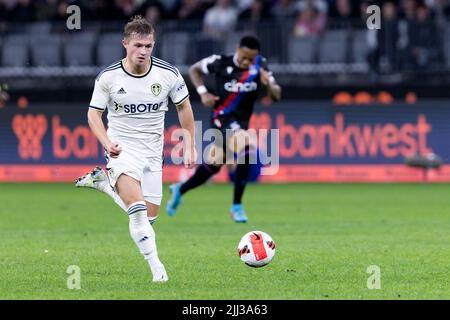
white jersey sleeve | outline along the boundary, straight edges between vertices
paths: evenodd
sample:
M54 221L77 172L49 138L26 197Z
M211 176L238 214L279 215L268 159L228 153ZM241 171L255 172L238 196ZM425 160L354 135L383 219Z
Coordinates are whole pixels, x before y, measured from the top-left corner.
M173 85L171 89L170 90L169 95L172 101L175 105L178 105L185 101L189 97L189 93L185 82L182 76L177 69L177 75Z
M103 111L105 110L109 102L110 96L110 92L106 83L105 78L107 77L99 75L95 81L94 91L93 92L91 100L89 105L90 107L98 110Z

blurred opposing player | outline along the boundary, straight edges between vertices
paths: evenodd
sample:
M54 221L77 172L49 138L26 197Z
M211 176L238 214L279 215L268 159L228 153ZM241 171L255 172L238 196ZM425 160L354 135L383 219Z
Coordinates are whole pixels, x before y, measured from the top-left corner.
M132 238L147 261L153 274L153 282L167 281L168 277L164 267L158 257L155 239L155 233L151 224L157 217L162 197L162 167L164 119L169 97L176 106L180 123L185 132L184 162L186 167L191 167L195 161L194 130L194 120L186 84L177 68L166 62L151 56L155 41L154 28L142 16L136 16L125 26L123 44L126 49L126 57L103 70L97 77L88 114L89 126L105 150L108 175L99 167L76 181L76 186L94 188L109 194L129 215L129 230ZM106 132L102 119L102 113L108 109L108 129Z
M227 149L245 159L245 163L238 163L236 167L235 176L233 203L230 210L233 218L236 222L247 222L247 217L242 204L242 198L250 171L249 154L256 151L256 142L249 140L246 132L258 93L262 84L267 87L268 94L271 99L277 101L281 99L281 88L276 82L271 72L268 71L266 59L259 54L260 46L258 39L252 36L244 36L240 41L234 55L213 55L194 64L190 69L190 77L197 90L203 104L208 107L213 107L211 115L211 125L222 132L224 143L216 145L211 151L208 161L197 168L193 176L183 184L174 184L170 186L172 196L167 205L167 213L171 216L175 215L176 210L180 203L182 195L206 182L210 177L219 172L222 164L229 161L225 159ZM204 85L203 74L213 74L215 78L216 94L209 93ZM226 131L232 131L232 135L226 141ZM236 143L237 140L246 141L243 143Z

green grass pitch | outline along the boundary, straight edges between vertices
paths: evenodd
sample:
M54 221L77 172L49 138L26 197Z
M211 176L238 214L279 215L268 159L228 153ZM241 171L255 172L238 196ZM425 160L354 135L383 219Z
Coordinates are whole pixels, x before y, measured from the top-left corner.
M232 185L206 185L187 194L176 217L168 217L163 206L155 227L160 258L165 263L170 279L168 283L154 284L147 265L128 234L128 218L109 197L94 190L74 188L71 184L0 184L0 299L297 299L450 299L450 187L445 184L309 184L250 185L244 197L250 223L237 225L230 218L228 212L232 191ZM251 230L263 230L273 237L277 245L277 252L271 264L261 269L248 268L239 260L236 249L241 236ZM67 268L72 265L80 266L81 290L67 289ZM381 288L369 290L367 268L372 265L380 267ZM164 205L169 195L166 185L163 200Z

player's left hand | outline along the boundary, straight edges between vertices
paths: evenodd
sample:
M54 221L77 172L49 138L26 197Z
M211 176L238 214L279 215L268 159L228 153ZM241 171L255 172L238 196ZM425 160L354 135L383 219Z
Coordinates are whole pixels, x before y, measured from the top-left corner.
M197 159L197 153L195 147L189 147L184 150L183 159L184 164L185 168L189 169L193 168L195 163Z
M262 68L260 70L260 77L261 83L262 83L266 86L268 86L270 84L271 80L271 77L273 80L273 76L272 72L270 72Z

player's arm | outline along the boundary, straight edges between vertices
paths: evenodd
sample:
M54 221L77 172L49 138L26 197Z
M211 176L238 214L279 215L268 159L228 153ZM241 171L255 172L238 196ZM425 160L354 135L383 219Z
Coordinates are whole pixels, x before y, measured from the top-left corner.
M281 98L281 89L280 85L277 84L275 79L272 74L272 72L270 72L264 69L260 69L260 78L262 83L267 87L267 91L270 98L275 101L279 101Z
M120 154L121 148L115 143L111 141L107 135L105 127L102 120L102 112L96 109L91 107L88 111L88 122L89 126L96 137L110 156L116 158Z
M201 60L192 65L189 69L189 74L191 81L195 87L201 99L203 105L209 107L213 106L218 99L219 101L219 97L212 94L208 92L206 86L204 85L203 74L205 73L205 69L208 73L208 68L206 64L208 63L207 58L202 60Z
M195 129L194 118L192 109L189 98L184 100L184 101L176 105L178 116L179 121L181 126L184 130L184 163L186 168L192 168L196 160L195 139Z
M102 114L105 109L108 102L110 96L107 82L102 76L98 76L96 79L93 93L87 117L88 117L88 123L92 131L96 137L110 156L114 158L118 156L121 151L120 147L115 143L111 141L107 135L105 127L102 120Z

